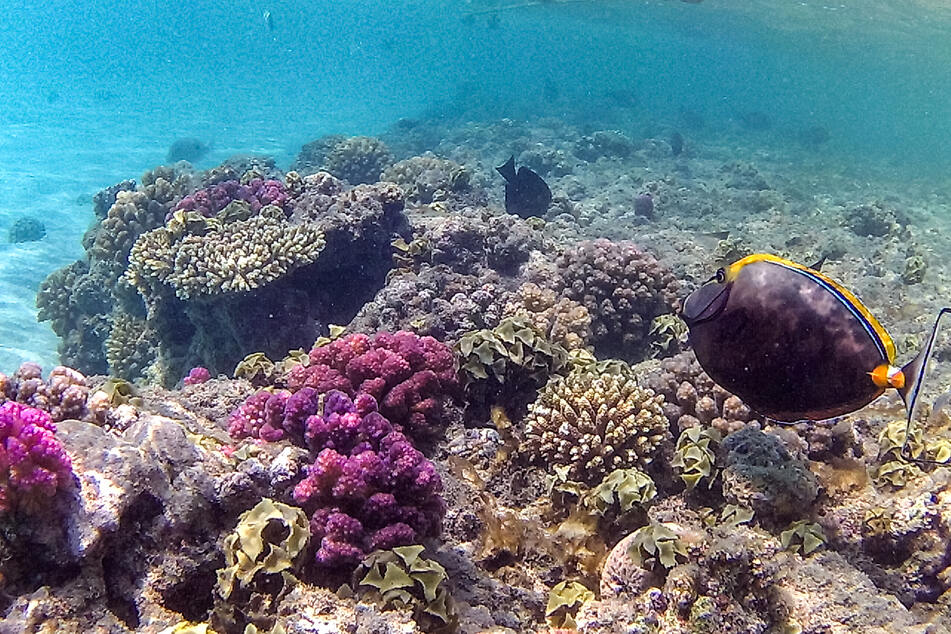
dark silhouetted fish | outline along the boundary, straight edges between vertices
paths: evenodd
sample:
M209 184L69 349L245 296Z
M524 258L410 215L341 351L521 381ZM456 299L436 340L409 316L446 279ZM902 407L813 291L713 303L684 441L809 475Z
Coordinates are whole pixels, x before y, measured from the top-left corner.
M677 156L681 154L684 148L684 139L682 135L678 132L674 131L671 135L669 141L673 155Z
M525 218L544 215L552 199L552 194L550 188L536 172L524 166L519 167L516 172L514 155L504 164L496 168L506 181L505 190L505 206L507 212Z
M934 348L941 316L951 313L951 308L941 308L924 347L913 360L901 367L895 365L896 351L890 336L865 306L852 293L817 270L768 254L753 254L719 270L713 279L692 293L684 303L682 318L689 328L691 344L701 366L717 384L740 397L754 410L777 421L822 420L847 414L867 405L890 388L898 390L907 407L906 440L910 435L921 384ZM904 446L901 454L909 457Z

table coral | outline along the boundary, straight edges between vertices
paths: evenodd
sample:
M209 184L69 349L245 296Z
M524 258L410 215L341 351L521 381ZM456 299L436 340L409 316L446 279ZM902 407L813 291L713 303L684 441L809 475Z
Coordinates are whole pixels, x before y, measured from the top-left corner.
M458 388L454 359L450 348L431 337L421 337L405 330L394 333L379 333L372 337L362 334L352 334L312 349L309 354L309 364L295 366L286 378L289 389L295 392L307 387L323 393L335 388L354 396L361 392L372 396L379 402L381 413L411 436L426 436L444 427L447 422L445 407Z
M561 473L567 479L595 485L608 473L616 469L638 467L649 471L651 464L668 450L671 440L668 422L662 411L663 397L640 387L632 373L616 374L601 374L580 368L564 378L555 378L544 388L531 406L525 422L525 441L519 451L528 461L545 466L549 471Z
M295 487L294 499L312 514L310 525L313 536L319 544L315 557L318 564L327 567L354 567L372 551L417 543L421 539L439 534L445 505L440 495L442 484L433 464L414 448L407 438L376 410L374 398L367 396L359 397L356 403L342 392L335 391L328 394L322 415L308 417L306 434L313 451L319 450L306 478Z
M653 256L627 241L614 242L604 239L580 242L564 250L555 260L557 270L556 291L586 307L591 317L595 346L618 356L636 357L643 353L652 321L657 315L677 310L680 286L674 275Z
M325 246L322 232L318 228L302 224L291 224L282 210L274 205L261 208L260 214L249 219L223 225L219 231L212 231L204 235L186 235L176 241L168 230L161 228L143 235L133 246L126 278L145 295L155 294L155 289L163 285L171 287L179 298L186 300L201 296L247 291L264 286L296 269L314 262Z
M27 508L53 496L72 481L73 475L71 461L59 440L54 437L56 428L47 412L8 400L0 406L0 510L7 511L23 507Z

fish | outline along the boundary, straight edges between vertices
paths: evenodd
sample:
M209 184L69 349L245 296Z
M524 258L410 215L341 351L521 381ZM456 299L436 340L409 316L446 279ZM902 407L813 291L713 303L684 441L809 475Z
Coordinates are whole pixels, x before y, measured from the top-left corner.
M273 15L270 10L264 10L262 15L264 22L266 30L270 33L274 33L274 22Z
M684 138L679 132L675 131L671 135L669 141L673 157L681 154L684 148Z
M897 389L906 406L906 440L914 422L919 394L943 316L951 312L949 307L940 308L928 339L916 357L902 367L895 366L896 348L887 331L854 294L827 276L811 268L774 255L760 253L747 256L722 269L685 299L681 316L689 330L689 341L701 366L717 384L741 398L751 409L778 422L792 423L804 420L824 420L856 411L882 395L888 389ZM907 447L903 447L902 455L911 461Z
M525 218L544 215L552 201L552 193L546 182L535 172L526 166L520 166L516 172L514 154L504 165L495 168L506 181L505 190L505 207L507 212Z

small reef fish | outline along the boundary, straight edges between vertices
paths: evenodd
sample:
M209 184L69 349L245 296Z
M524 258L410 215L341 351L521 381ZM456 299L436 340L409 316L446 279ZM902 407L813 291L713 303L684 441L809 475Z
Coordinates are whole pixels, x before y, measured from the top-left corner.
M950 307L940 309L928 340L914 360L901 367L895 367L895 346L887 332L855 295L818 271L773 255L755 253L719 270L715 276L685 300L682 317L689 329L689 338L701 366L715 382L736 395L761 414L781 422L828 419L860 409L892 387L898 390L905 403L907 413L906 438L913 422L920 388L931 356L942 316L951 312Z
M521 165L516 172L514 155L506 163L496 169L506 181L505 190L505 207L507 212L525 218L533 216L543 217L552 199L552 193L546 182L535 172L527 167Z
M270 33L274 33L274 23L273 16L270 10L265 10L262 17L264 21L266 30Z

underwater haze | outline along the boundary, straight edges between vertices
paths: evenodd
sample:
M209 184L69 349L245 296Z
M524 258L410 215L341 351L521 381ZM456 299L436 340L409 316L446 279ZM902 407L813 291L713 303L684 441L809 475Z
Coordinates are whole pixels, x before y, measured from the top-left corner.
M370 632L788 633L942 634L951 630L951 337L935 320L951 313L951 6L946 0L262 0L0 2L0 632L99 632L161 634Z
M92 219L88 202L94 192L162 162L171 143L179 137L199 137L213 148L197 165L204 168L235 153L266 153L286 166L302 143L326 133L375 134L402 118L463 116L478 119L555 115L575 123L613 124L602 95L621 90L636 97L641 118L674 123L682 108L702 114L708 128L728 125L741 112L768 112L772 129L751 142L767 145L794 142L796 131L819 125L832 137L821 153L854 167L883 166L907 178L943 177L951 161L951 66L950 11L939 4L874 1L773 3L733 0L689 4L672 0L592 2L390 2L383 6L365 2L105 3L1 3L0 116L0 228L26 215L41 218L48 231L37 243L5 244L0 274L0 367L8 370L26 358L53 364L57 340L45 325L36 325L32 296L44 276L81 254L80 238Z

